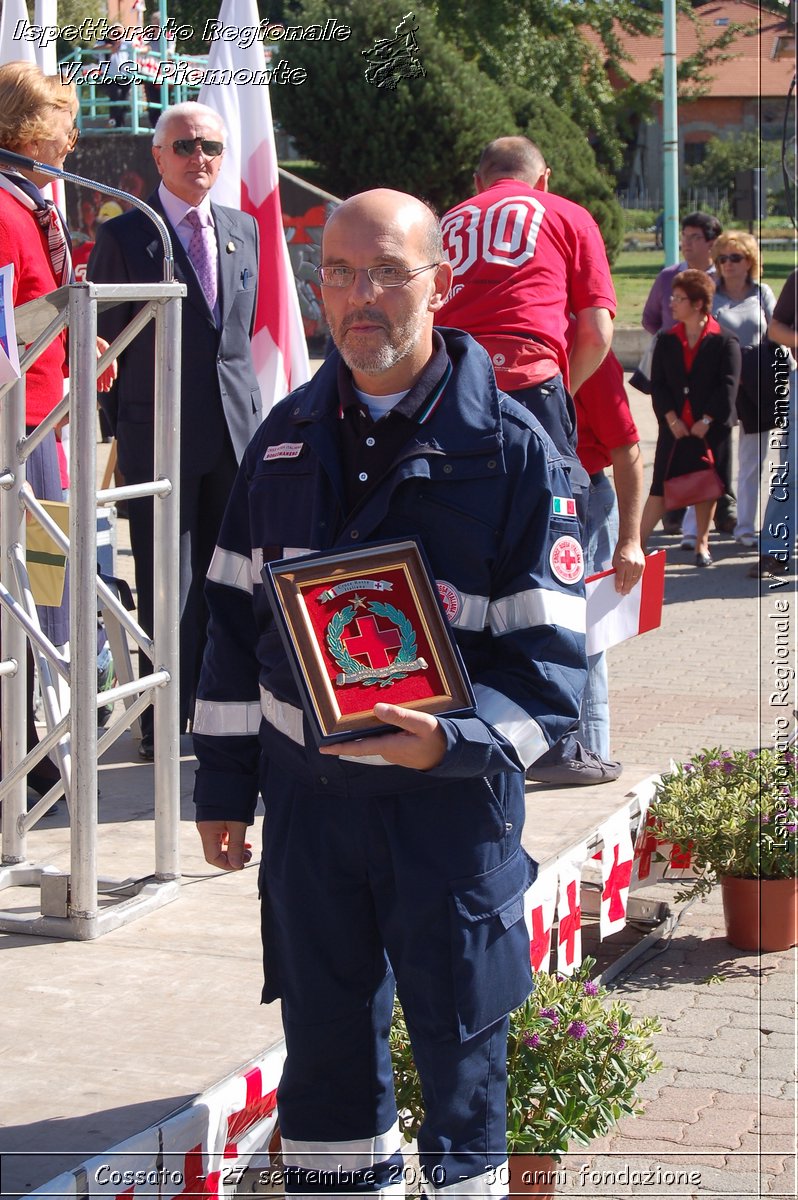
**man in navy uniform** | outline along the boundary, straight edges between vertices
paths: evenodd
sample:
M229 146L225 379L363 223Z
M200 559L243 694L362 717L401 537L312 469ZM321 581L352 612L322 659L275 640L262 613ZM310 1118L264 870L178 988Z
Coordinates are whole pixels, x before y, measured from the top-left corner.
M197 819L206 859L224 869L240 869L249 855L244 841L260 788L267 810L260 877L266 1001L281 998L288 1055L278 1093L287 1192L396 1192L403 1171L388 1042L395 988L402 1001L425 1096L426 1118L417 1140L428 1194L502 1195L506 1149L506 1046L509 1012L527 997L532 981L522 899L537 869L520 845L524 814L524 771L576 718L585 677L583 559L564 463L533 415L498 390L488 356L466 333L432 327L452 278L433 212L410 195L379 188L350 198L332 214L325 229L319 273L335 350L313 378L271 412L244 455L209 573L207 596L211 617L195 720ZM262 561L418 535L426 550L475 691L476 716L450 719L384 703L373 708L386 733L316 749L260 578Z

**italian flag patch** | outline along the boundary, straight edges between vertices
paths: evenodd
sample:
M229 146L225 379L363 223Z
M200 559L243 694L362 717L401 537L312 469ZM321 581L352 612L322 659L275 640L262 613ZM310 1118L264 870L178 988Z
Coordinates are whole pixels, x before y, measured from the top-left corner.
M556 515L576 517L576 510L575 501L571 498L553 496L553 513Z

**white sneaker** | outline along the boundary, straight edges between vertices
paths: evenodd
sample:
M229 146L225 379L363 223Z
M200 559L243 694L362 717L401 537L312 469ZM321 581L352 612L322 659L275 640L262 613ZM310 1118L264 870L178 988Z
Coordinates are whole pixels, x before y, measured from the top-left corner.
M696 542L695 538L688 537L684 537L680 545L680 550L685 551L695 551Z
M756 535L750 534L739 535L735 540L738 544L746 548L753 548L757 546L758 542Z

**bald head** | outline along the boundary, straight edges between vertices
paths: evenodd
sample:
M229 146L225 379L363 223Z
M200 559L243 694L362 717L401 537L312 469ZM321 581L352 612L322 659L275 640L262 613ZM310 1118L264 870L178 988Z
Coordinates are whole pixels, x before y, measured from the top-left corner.
M359 389L373 395L390 395L410 389L433 354L433 315L442 307L451 284L452 270L443 253L437 217L425 204L409 194L387 189L375 189L351 197L333 211L324 228L322 242L322 265L325 269L344 268L342 284L332 278L322 285L322 298L332 336ZM398 283L393 282L396 275L404 276ZM375 281L370 272L379 272Z
M436 214L429 206L412 195L390 189L382 188L362 192L347 199L334 210L326 223L323 235L323 245L329 231L334 232L336 221L362 222L369 230L393 228L398 236L405 239L410 236L419 238L419 245L429 262L443 260L444 254L439 222Z
M496 139L487 145L481 155L476 175L479 184L485 189L500 179L505 178L517 179L534 187L543 188L548 177L548 170L543 155L535 143L523 136L509 136Z

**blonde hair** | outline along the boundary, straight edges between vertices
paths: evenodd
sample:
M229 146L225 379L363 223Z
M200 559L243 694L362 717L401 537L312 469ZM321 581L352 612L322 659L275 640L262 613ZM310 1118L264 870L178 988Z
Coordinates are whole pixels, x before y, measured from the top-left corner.
M756 240L751 234L741 231L728 231L719 235L715 242L711 252L713 260L716 266L720 254L727 254L731 252L739 252L745 256L749 263L748 276L750 280L758 280L761 275L762 262L760 249Z
M16 61L0 65L0 145L16 152L36 141L46 140L52 135L51 114L54 109L68 110L74 118L78 110L77 94L73 84L63 84L58 76L46 76L35 63Z

